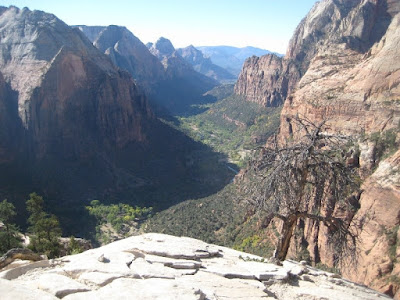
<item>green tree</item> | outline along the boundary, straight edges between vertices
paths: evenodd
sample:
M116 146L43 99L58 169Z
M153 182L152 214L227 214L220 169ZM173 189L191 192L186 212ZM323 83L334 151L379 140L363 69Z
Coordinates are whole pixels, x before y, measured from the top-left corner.
M50 215L44 211L43 206L44 206L44 202L43 198L35 193L31 193L29 198L26 203L27 210L30 214L27 222L31 225L28 229L32 235L29 247L34 251L45 254L50 257L55 257L59 254L60 248L59 238L61 237L61 230L59 222L55 215Z
M75 238L74 236L70 236L70 240L69 241L67 253L68 255L77 254L83 252L83 250L81 246L80 246L78 242Z
M21 239L19 236L19 230L15 224L11 223L16 214L14 205L5 199L0 204L0 220L4 225L4 230L0 229L0 253L4 253L12 248L21 247Z

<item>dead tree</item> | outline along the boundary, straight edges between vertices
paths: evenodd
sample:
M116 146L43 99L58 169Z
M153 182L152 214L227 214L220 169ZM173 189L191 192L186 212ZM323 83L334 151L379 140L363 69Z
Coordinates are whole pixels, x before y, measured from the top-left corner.
M282 261L286 258L294 231L300 219L308 219L323 223L329 230L329 241L338 258L349 255L354 253L356 241L355 233L351 229L351 219L357 208L359 196L356 170L346 165L345 150L347 142L345 137L324 132L325 121L317 125L305 119L297 119L298 127L302 130L303 134L301 138L295 141L288 141L283 145L275 140L268 146L261 149L250 164L247 174L247 182L245 190L249 203L267 215L267 225L275 218L282 220L282 226L274 257ZM338 214L338 210L352 213Z

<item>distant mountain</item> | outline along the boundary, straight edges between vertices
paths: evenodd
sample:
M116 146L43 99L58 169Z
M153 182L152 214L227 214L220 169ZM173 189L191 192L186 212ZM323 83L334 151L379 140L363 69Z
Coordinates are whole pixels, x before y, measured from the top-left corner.
M247 58L254 56L260 56L272 53L270 51L258 48L252 47L248 47L240 48L229 46L198 46L197 49L203 52L205 56L210 58L213 63L225 69L237 77L239 75L242 68L243 64ZM281 57L283 55L277 54Z
M88 221L83 215L84 206L92 199L129 203L139 205L164 207L185 197L197 197L193 193L197 190L201 195L214 184L216 190L220 188L221 181L208 175L209 180L204 180L191 155L207 149L156 118L143 93L129 73L115 66L111 60L122 63L126 57L135 72L143 66L134 60L141 55L160 65L159 69L164 73L164 68L155 57L123 28L93 28L90 32L92 39L96 34L103 33L95 43L102 51L93 46L90 40L77 28L72 28L53 15L41 11L0 7L0 148L0 199L9 199L16 207L22 219L27 195L35 191L48 199L48 207L59 216L64 227L79 233ZM173 81L165 81L171 83L171 90L180 88L179 82L173 85ZM123 56L130 50L136 54ZM150 66L143 71L153 72ZM112 42L112 48L106 46L107 42ZM209 150L204 156L211 154Z
M222 83L232 83L236 81L237 77L223 68L217 65L213 64L210 58L204 56L203 52L195 48L195 47L191 45L185 48L181 48L177 50L180 55L189 63L191 64L196 71L201 73Z
M176 52L171 42L167 39L161 38L154 44L149 44L150 50L131 32L126 27L112 25L107 27L91 26L77 26L92 42L100 51L109 56L113 63L120 68L129 72L145 92L151 102L157 105L152 107L158 112L164 114L166 110L169 114L185 114L192 109L191 105L202 103L212 97L204 97L203 94L219 84L218 82L199 73Z
M148 46L150 46L149 51L160 60L165 69L166 79L159 88L159 90L163 98L170 99L170 106L172 111L179 114L185 114L190 113L192 104L201 104L208 101L209 102L212 97L202 95L219 84L217 80L206 76L196 71L191 64L186 61L179 53L168 39L162 37L153 44L149 43Z
M76 27L80 29L91 41L99 50L109 56L113 63L117 66L129 72L145 91L149 95L153 95L157 84L165 79L165 74L164 69L160 61L152 55L144 44L125 27L112 25L110 26L85 26L81 25Z

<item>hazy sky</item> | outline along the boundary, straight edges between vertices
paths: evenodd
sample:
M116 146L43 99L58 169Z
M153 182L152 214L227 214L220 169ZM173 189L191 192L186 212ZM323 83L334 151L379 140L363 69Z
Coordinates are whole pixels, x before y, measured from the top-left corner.
M253 46L281 53L285 52L289 40L297 25L313 6L316 0L112 0L7 0L0 0L0 5L5 6L14 5L21 8L26 6L31 9L37 9L52 13L70 25L124 25L130 30L144 43L156 41L160 36L170 39L176 48L187 46L191 44L196 46L227 45L240 47Z

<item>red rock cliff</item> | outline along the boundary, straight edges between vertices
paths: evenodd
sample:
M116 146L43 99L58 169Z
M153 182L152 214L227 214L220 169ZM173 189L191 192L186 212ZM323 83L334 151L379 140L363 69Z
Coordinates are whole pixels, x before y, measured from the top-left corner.
M400 2L395 0L325 0L317 3L296 30L285 57L281 59L269 56L249 59L245 64L235 88L236 93L245 95L248 100L258 102L264 105L276 105L275 99L279 99L284 105L281 117L280 140L291 137L295 138L299 132L294 118L298 116L316 123L327 120L327 131L339 133L354 137L360 150L360 164L364 181L359 209L353 219L369 221L361 222L359 243L360 255L359 265L341 269L346 277L385 292L400 300L400 267L398 260L400 254L398 226L400 222L400 204L399 151L389 151L387 159L377 157L378 147L389 147L389 145L379 145L374 136L383 136L387 131L393 135L398 148L400 124ZM322 223L305 222L303 238L307 241L307 249L314 261L332 265L334 255L328 246L326 231ZM292 255L296 251L293 244Z

